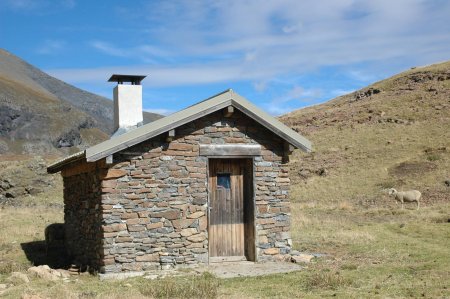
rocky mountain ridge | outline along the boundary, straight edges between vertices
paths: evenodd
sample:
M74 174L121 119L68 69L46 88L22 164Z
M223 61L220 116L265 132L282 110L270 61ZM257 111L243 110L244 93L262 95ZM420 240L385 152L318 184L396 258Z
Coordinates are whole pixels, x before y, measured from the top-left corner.
M113 102L105 98L77 88L50 76L28 63L8 52L0 48L0 203L5 202L17 203L18 198L31 197L37 194L55 189L60 190L60 177L46 174L46 167L49 162L98 143L109 138L113 130ZM161 115L144 112L144 124L162 117Z
M0 49L0 154L39 154L43 155L52 154L67 154L95 144L108 138L113 130L113 102L105 98L80 89L48 75L37 68L4 50ZM163 116L161 115L144 112L144 122L148 123Z

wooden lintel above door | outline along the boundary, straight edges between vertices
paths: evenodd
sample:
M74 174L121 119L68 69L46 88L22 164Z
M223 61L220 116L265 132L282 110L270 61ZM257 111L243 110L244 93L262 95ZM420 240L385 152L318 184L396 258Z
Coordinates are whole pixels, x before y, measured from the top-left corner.
M226 156L230 157L234 156L238 156L242 157L247 156L251 157L252 156L261 156L261 145L257 144L200 144L199 153L202 156L218 157L222 156Z

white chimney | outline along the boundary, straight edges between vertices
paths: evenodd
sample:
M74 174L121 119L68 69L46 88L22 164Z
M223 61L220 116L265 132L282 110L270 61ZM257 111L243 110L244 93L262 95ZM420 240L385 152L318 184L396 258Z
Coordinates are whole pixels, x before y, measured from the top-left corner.
M114 135L119 135L142 124L143 120L142 101L142 88L141 81L147 76L127 75L119 75L115 74L107 81L112 82L116 82L119 84L113 89L114 111L114 128L115 132Z

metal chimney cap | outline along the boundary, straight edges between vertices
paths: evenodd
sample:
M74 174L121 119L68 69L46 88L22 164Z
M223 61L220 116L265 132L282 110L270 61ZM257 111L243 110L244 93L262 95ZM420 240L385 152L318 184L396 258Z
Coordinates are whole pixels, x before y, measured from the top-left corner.
M143 75L128 75L118 74L114 74L109 78L108 82L117 82L118 84L122 84L125 82L129 82L133 85L140 85L141 81L147 76Z

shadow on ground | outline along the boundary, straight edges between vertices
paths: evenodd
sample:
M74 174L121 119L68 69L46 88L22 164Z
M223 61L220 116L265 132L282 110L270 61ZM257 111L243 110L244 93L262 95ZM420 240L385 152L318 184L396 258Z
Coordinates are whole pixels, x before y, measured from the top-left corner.
M39 241L34 241L20 244L28 260L35 266L46 265L54 269L68 269L70 265L70 259L66 252L64 244L65 244L65 240L64 223L54 223L47 226L45 230L45 240Z
M50 247L47 253L46 243L43 239L42 241L34 241L25 243L21 243L21 247L25 254L28 260L35 266L43 265L47 265L51 268L56 269L68 269L70 265L70 260L63 247L51 248Z

